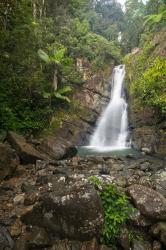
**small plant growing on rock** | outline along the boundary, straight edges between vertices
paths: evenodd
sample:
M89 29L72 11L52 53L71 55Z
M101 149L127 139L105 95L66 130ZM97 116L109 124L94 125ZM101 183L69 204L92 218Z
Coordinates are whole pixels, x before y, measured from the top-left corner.
M128 198L124 193L119 192L114 184L104 184L100 179L95 176L91 176L90 178L89 176L89 181L96 186L102 202L104 213L104 224L103 231L101 237L101 243L103 243L107 245L116 246L117 244L117 239L121 232L123 226L125 222L129 217L130 213L134 212L132 207L131 207L129 203Z

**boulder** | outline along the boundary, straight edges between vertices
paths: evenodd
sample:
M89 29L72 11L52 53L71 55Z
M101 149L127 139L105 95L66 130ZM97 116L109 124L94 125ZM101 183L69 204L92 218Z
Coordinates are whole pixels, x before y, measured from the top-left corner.
M19 160L17 155L16 155L15 151L11 149L8 145L0 143L0 181L4 179L6 177L12 175L16 168L19 164Z
M96 239L92 239L91 241L82 242L74 241L71 242L67 240L61 240L61 241L59 240L55 243L54 244L50 250L67 250L71 249L76 250L111 250L113 249L104 245L99 245Z
M166 222L161 222L157 223L151 227L150 232L152 235L158 238L160 242L162 242L166 247Z
M166 218L166 200L163 195L147 187L139 185L133 185L128 188L128 192L132 199L136 207L140 210L141 214L151 218L165 220Z
M132 250L152 250L152 246L150 242L149 241L139 240L135 240L134 239L133 244Z
M32 228L27 238L27 243L28 249L33 249L44 248L50 246L51 244L49 237L46 231L42 228L36 227L32 227Z
M26 141L24 137L13 132L9 132L7 138L8 141L14 149L15 149L19 156L22 163L23 164L35 163L37 159L38 160L41 159L45 159L45 157L31 145L28 143Z
M14 246L14 242L9 233L5 228L0 226L0 250L12 250Z
M82 240L88 240L94 237L99 237L103 226L103 214L101 202L99 197L96 191L93 186L89 184L86 180L82 178L78 179L73 179L69 177L65 181L65 177L57 178L53 177L52 182L53 183L49 183L49 187L48 191L40 196L37 204L33 206L33 208L22 216L22 221L26 224L30 224L45 228L49 232L62 239L69 238L67 239Z
M166 198L166 169L162 169L164 170L160 170L155 173L152 177L153 184L155 188L156 191L160 193Z
M77 150L71 143L67 141L62 138L52 137L54 136L48 136L47 138L43 139L43 140L40 145L40 147L39 147L42 152L46 153L51 157L56 160L64 159L66 158L75 156L77 154Z

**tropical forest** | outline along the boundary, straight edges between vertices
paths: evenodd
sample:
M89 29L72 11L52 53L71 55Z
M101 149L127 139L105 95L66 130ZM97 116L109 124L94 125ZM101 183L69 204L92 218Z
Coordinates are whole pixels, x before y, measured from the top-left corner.
M0 0L0 250L166 250L166 0Z

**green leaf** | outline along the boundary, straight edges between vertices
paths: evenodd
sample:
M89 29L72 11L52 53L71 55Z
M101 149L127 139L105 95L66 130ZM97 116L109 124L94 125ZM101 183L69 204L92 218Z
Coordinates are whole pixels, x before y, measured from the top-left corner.
M57 92L54 92L54 96L58 99L64 100L68 102L69 103L70 103L70 99L68 97L64 96Z
M57 90L58 93L61 94L67 93L72 91L72 88L69 86L65 86L62 88Z
M44 92L43 95L44 98L46 99L50 98L51 94L52 93Z
M56 52L53 56L53 59L58 65L64 57L65 51L66 53L66 48L63 48L57 51Z
M39 49L38 51L38 55L40 58L41 59L45 62L48 63L50 62L50 58L49 57L43 50Z

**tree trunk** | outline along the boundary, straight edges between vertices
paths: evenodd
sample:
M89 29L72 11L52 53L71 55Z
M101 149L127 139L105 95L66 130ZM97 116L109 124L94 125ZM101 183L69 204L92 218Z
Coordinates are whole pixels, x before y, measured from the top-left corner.
M56 67L54 71L53 85L53 90L56 91L57 89L58 83L57 72L58 74Z

